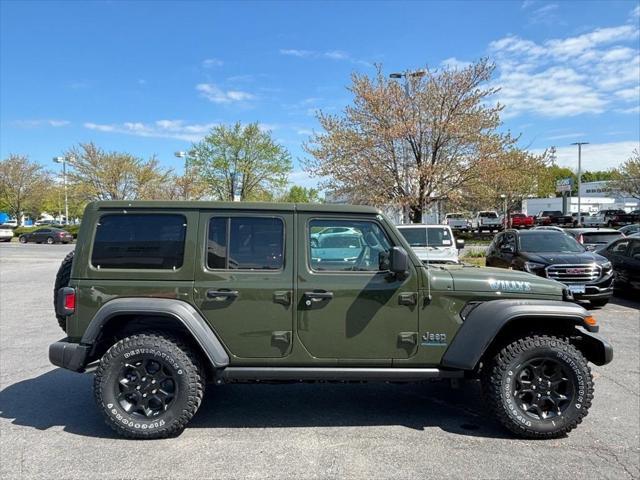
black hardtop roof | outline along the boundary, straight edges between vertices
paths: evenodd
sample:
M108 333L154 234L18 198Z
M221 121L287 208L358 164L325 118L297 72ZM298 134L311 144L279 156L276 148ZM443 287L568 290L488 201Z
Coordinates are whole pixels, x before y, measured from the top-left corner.
M162 201L99 201L90 203L87 207L97 210L116 209L144 209L209 210L209 209L247 211L255 210L264 211L283 211L343 213L370 214L380 214L381 212L378 208L369 206L336 204L281 203L269 202L227 202L205 201Z

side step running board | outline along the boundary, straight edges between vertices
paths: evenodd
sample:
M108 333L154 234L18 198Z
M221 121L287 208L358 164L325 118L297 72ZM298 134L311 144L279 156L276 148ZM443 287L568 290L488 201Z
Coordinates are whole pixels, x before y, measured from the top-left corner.
M464 377L464 372L460 370L451 371L434 368L360 368L326 367L321 368L309 367L227 367L219 373L219 379L226 381L253 381L257 380L278 381L284 380L303 381L321 380L334 381L416 381L433 378L460 378Z

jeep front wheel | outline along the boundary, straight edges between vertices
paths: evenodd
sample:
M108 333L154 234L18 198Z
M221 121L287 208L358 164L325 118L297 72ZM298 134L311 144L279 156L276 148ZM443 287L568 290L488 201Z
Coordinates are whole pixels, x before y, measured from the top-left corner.
M159 333L144 333L124 338L111 347L102 357L94 379L94 395L98 406L104 415L107 423L118 433L129 438L163 438L181 432L199 408L204 393L203 375L195 357L188 347L175 338Z
M587 362L581 353L570 343L552 336L530 336L515 341L504 348L488 362L483 372L483 391L495 416L507 429L525 438L556 438L564 435L576 427L587 414L593 398L594 389L592 376Z

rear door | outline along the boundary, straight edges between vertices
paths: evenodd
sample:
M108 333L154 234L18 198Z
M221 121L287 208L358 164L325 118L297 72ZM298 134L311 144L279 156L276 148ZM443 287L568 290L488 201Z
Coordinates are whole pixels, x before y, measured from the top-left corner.
M200 213L200 251L195 270L194 301L232 355L238 358L260 358L285 357L291 350L293 315L293 277L294 273L293 238L293 212L253 213L233 211L209 211Z
M418 275L413 264L407 277L400 279L381 268L380 256L398 241L386 234L383 224L374 216L342 216L309 212L298 214L297 329L298 336L307 351L314 357L326 359L338 359L337 363L390 365L393 359L408 358L416 352L418 325ZM337 227L342 227L341 233L331 233Z

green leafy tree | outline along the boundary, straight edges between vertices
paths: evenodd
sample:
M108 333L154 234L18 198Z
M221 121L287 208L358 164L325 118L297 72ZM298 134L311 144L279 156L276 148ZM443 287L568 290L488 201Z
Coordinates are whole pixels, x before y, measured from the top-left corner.
M614 181L614 189L619 192L640 200L640 151L637 149L632 152L631 157L624 162L619 168Z
M284 202L297 203L321 203L321 201L318 190L313 188L307 188L300 186L294 185L281 197L280 201Z
M172 186L172 170L162 168L155 157L145 160L127 153L115 152L106 152L92 143L86 143L73 148L66 152L66 156L69 160L68 179L86 200L123 200L146 199L160 199L167 198L169 190Z
M560 196L561 194L556 192L556 182L561 179L566 178L571 178L573 181L573 188L571 194L577 194L577 176L571 169L555 165L551 165L544 168L540 169L537 176L537 193L538 197Z
M193 145L189 153L188 166L196 171L207 187L208 194L216 200L233 201L235 196L239 196L241 201L270 199L286 186L288 175L292 168L290 153L272 138L271 133L260 129L258 123L252 123L245 126L238 122L231 126L220 125L213 128L203 140Z
M582 173L582 182L608 181L616 180L617 172L614 170L606 170L604 171L586 171Z
M26 156L11 154L0 162L0 208L4 209L21 223L22 214L29 214L36 218L42 210L43 202L51 182L50 176L39 163L30 161Z

